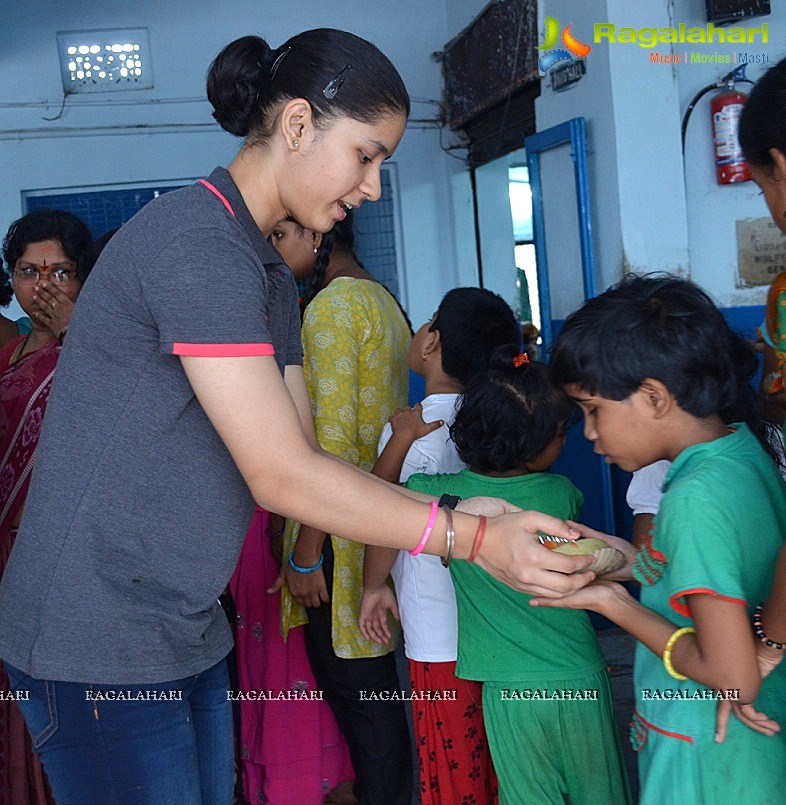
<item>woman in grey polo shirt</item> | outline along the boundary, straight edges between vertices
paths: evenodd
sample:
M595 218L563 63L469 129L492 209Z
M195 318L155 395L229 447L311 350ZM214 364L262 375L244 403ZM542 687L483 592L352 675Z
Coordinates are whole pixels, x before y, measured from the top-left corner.
M535 513L505 514L481 521L464 502L451 518L427 499L400 491L318 449L303 376L295 284L266 238L277 222L291 216L311 230L326 232L352 208L380 196L380 164L393 153L404 131L410 102L395 67L370 43L338 30L299 33L275 50L258 37L239 38L218 55L208 74L208 94L221 127L246 140L227 170L218 167L207 179L151 202L109 242L81 295L58 368L24 519L0 591L0 654L16 689L30 693L20 704L60 805L100 803L230 803L234 754L224 658L232 645L227 623L216 601L233 571L255 502L265 508L349 539L444 554L453 531L453 556L466 559L475 546L478 564L508 583L533 593L578 590L592 574L562 575L588 566L587 558L561 556L538 545L535 531L576 536L563 522ZM486 501L486 514L502 511Z

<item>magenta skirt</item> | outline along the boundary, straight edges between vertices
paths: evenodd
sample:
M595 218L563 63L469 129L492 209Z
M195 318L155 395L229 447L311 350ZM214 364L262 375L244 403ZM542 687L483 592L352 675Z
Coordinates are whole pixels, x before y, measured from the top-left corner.
M280 593L270 594L266 592L278 576L278 568L269 548L268 531L269 513L258 507L251 522L230 589L238 612L235 632L239 693L246 698L240 700L240 759L244 795L251 802L287 803L291 805L321 805L326 794L341 783L354 778L348 749L327 702L311 697L317 687L306 652L302 627L290 630L286 644L282 639L280 629Z

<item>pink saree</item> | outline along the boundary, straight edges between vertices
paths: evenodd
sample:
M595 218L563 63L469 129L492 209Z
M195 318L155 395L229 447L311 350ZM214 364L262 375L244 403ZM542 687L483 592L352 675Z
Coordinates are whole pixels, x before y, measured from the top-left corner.
M270 513L258 507L249 529L230 588L237 612L235 636L239 691L301 692L303 699L291 701L240 701L241 768L244 794L249 802L287 803L291 805L321 805L326 794L339 784L354 777L347 747L327 702L306 698L318 689L306 653L302 627L291 630L286 644L280 634L280 593L270 594L266 592L279 573L267 535Z
M14 524L25 502L42 422L60 349L59 341L54 340L9 367L10 358L24 339L20 337L9 342L0 351L0 577L4 571L16 536ZM14 701L0 697L0 805L46 805L54 803L38 756L34 753L22 715ZM0 693L11 691L5 672L0 666Z

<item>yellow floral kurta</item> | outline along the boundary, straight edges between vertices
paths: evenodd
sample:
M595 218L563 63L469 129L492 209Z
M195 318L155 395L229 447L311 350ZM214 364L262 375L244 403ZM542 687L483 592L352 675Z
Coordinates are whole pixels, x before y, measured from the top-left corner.
M311 401L317 438L325 450L369 472L376 461L378 440L388 418L407 401L408 381L407 354L411 337L408 326L395 300L380 283L341 276L335 279L315 297L306 310L302 330L304 349L304 373ZM364 638L358 628L364 555L364 546L333 535L331 539L335 557L332 600L332 636L334 651L341 659L381 656L393 650L393 643L381 646ZM286 586L282 590L282 633L286 639L289 628L308 622L305 609L293 601ZM284 557L293 549L299 530L299 523L287 523Z

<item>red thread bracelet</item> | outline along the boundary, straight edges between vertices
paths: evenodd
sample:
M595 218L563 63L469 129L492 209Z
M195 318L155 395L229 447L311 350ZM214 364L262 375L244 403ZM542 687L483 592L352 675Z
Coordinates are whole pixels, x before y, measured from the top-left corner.
M471 563L475 560L479 551L485 535L486 523L486 517L481 514L479 524L475 535L470 554L467 561Z

